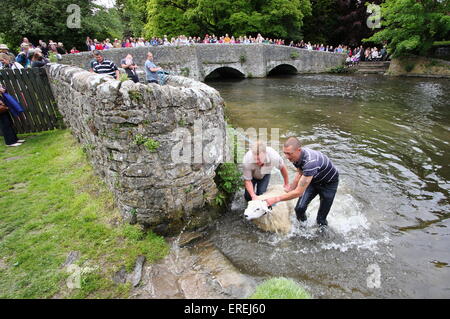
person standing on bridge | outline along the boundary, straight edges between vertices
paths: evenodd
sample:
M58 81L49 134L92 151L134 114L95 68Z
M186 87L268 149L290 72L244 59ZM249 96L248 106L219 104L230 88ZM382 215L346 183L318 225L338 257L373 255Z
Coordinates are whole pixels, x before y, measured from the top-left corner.
M244 196L247 201L253 200L257 200L259 195L261 195L266 192L270 179L273 168L279 169L284 179L284 187L287 192L289 189L289 179L287 169L281 156L271 147L267 147L265 143L260 140L252 145L251 150L246 153L243 159L243 174L244 178L245 194Z
M296 176L287 193L280 196L270 198L266 200L268 206L272 206L278 202L289 200L299 197L295 210L298 220L303 222L307 220L306 211L309 204L317 195L320 195L320 204L316 220L319 226L328 226L326 219L333 203L338 186L339 180L339 174L337 169L326 155L321 152L302 147L300 141L294 137L290 137L284 145L283 152L288 160L293 163L297 170Z

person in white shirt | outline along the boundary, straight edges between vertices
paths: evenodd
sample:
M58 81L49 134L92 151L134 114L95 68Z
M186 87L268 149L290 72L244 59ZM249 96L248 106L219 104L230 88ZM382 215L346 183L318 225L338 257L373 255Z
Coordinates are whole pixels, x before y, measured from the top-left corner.
M244 178L245 194L244 196L247 201L258 199L258 196L263 194L267 189L269 183L272 170L275 168L279 169L284 179L284 187L287 192L290 188L289 183L289 179L287 169L281 156L271 147L267 147L265 143L258 141L252 145L251 150L246 153L243 159L243 174Z

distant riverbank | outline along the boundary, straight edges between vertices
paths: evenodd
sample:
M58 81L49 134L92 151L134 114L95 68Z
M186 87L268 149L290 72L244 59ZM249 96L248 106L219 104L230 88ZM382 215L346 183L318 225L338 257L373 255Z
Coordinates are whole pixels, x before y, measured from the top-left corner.
M450 78L450 61L439 59L414 56L410 57L398 59L392 59L387 75L400 76L412 76L423 77L446 78Z

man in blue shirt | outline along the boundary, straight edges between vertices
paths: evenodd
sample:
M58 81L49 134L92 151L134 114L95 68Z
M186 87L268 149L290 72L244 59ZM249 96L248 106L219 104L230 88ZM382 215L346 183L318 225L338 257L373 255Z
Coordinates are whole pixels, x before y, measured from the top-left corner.
M268 207L278 202L289 200L300 197L296 205L295 210L297 217L300 221L306 221L307 217L305 213L310 202L318 195L320 195L320 205L316 220L320 227L328 224L326 219L333 203L338 186L339 180L339 175L338 171L329 158L325 154L301 146L300 141L294 137L290 137L286 142L284 146L283 151L287 159L292 162L297 169L297 172L293 182L290 186L290 191L280 196L270 198L266 200Z
M145 66L146 78L149 84L150 83L158 83L158 76L157 72L162 70L162 68L155 65L153 61L153 54L150 52L148 52L147 57L147 61L145 62Z

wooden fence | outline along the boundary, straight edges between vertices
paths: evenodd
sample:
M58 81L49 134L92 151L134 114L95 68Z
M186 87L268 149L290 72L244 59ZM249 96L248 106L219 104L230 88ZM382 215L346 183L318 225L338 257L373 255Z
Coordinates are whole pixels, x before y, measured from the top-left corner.
M45 69L41 68L29 68L27 69L17 70L5 69L0 71L0 84L7 89L7 92L18 100L25 110L18 118L12 117L16 131L18 134L46 131L64 127L62 118L57 108L56 100L53 95Z

